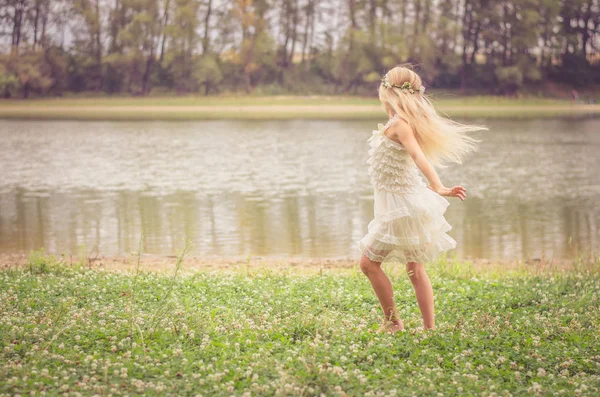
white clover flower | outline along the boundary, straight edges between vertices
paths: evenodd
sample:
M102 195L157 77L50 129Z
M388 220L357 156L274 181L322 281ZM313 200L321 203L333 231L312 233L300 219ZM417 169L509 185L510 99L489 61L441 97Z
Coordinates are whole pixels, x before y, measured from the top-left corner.
M546 376L546 372L545 369L541 368L538 368L537 372L537 376L539 377L543 377Z
M536 393L540 393L542 392L542 388L541 385L535 382L533 382L532 385L533 386L529 389Z
M400 85L392 83L390 83L387 79L387 75L386 75L382 77L381 82L382 85L387 88L397 88L401 90L402 92L409 93L413 94L418 92L418 93L422 94L425 92L425 88L422 84L417 91L414 87L413 87L411 83L407 81L403 83Z

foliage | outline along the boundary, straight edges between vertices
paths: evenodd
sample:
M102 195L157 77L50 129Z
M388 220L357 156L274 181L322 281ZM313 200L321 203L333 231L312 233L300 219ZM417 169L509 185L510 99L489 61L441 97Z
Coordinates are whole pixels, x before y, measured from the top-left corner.
M207 55L208 56L203 56L196 60L194 71L192 73L195 80L198 86L204 86L206 95L220 84L223 79L223 76L219 66L217 58L213 56Z
M19 82L15 74L7 71L7 67L1 64L0 65L0 95L4 98L9 98L14 95L19 86Z
M495 73L499 84L499 88L505 93L513 93L519 89L522 85L524 80L523 75L521 69L516 66L511 66L507 67L501 67L496 69Z
M61 63L52 63L60 60L46 56L44 51L31 51L18 55L14 54L0 55L0 74L0 81L3 81L4 95L10 97L20 91L21 95L26 99L31 93L46 94L55 83L54 77L62 74Z
M194 92L210 93L229 92L266 93L373 94L376 78L395 65L407 62L416 64L427 86L512 94L548 79L575 87L600 84L600 0L442 0L435 2L428 0L233 0L121 0L105 4L100 0L58 0L12 1L0 2L0 22L12 33L0 77L0 87L5 95L60 95L65 91L119 93L148 96L152 91L185 93Z

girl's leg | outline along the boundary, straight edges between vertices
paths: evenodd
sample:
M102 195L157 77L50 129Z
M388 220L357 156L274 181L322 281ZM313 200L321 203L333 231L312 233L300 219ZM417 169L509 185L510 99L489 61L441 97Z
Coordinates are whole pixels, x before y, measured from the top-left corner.
M434 299L432 286L424 267L425 266L421 263L408 262L406 266L407 271L414 288L417 300L423 319L425 329L435 329L434 312Z
M393 290L391 282L389 278L381 268L381 262L374 262L363 254L360 263L360 267L363 272L368 278L379 300L385 316L384 327L386 326L386 323L391 322L393 327L399 330L404 328L403 322L402 322L396 309L393 294Z

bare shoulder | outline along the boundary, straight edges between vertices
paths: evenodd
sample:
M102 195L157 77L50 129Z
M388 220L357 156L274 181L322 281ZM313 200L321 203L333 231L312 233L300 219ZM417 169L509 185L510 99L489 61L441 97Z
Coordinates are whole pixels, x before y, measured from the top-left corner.
M408 137L413 137L414 135L412 128L408 122L404 118L398 117L390 125L385 132L385 135L394 140L401 142L405 141Z

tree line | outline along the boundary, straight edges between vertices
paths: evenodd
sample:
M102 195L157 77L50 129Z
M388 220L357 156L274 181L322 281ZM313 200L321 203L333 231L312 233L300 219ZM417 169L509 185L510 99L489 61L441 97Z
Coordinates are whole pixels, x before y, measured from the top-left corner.
M142 95L164 92L213 94L223 92L347 94L373 93L373 85L388 68L407 62L415 64L429 86L503 94L514 93L523 87L550 80L578 87L600 83L600 0L0 0L0 96L23 97L81 92Z

